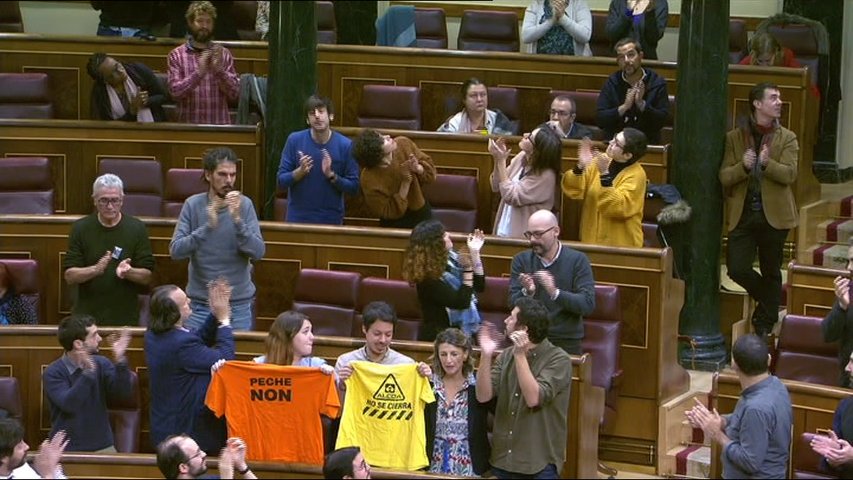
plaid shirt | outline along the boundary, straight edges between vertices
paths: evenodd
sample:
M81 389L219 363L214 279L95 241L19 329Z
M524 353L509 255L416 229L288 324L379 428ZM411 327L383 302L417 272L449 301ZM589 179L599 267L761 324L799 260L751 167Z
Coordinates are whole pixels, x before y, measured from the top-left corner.
M228 100L236 101L239 94L239 78L234 68L233 57L228 48L222 47L222 69L217 72L210 70L204 75L198 74L198 59L203 51L194 49L187 43L172 50L168 56L169 92L178 104L178 122L200 124L231 124L228 106Z

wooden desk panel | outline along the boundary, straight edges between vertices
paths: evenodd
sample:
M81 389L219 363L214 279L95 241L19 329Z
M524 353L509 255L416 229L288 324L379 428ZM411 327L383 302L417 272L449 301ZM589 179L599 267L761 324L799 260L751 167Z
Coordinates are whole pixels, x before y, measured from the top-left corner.
M623 321L622 366L625 372L621 392L622 398L632 398L618 416L613 436L646 441L654 458L656 443L656 431L641 432L641 438L633 426L635 417L657 419L659 405L688 389L688 375L677 362L677 336L679 312L683 304L683 282L672 277L672 250L615 248L573 243L566 244L589 255L596 283L620 285ZM404 230L297 225L274 222L260 222L267 249L266 256L255 267L258 324L268 324L278 313L291 307L295 282L300 268L312 268L357 271L363 274L395 279L401 278L403 252L408 242L408 232ZM42 301L48 323L54 324L71 309L70 295L62 278L61 257L67 248L67 236L75 216L0 216L0 255L37 259L41 266ZM187 278L186 262L174 262L169 259L168 244L174 229L174 219L145 219L157 263L154 284L173 283L184 286ZM493 276L509 275L512 255L528 247L524 241L489 237L482 255L486 273ZM451 235L456 243L464 242L464 235Z
M49 409L42 388L41 371L63 353L56 341L56 326L14 327L0 329L0 350L3 360L0 364L0 376L16 376L21 386L21 398L25 413L26 442L36 446L50 431ZM566 466L563 471L565 478L592 478L596 475L599 419L604 412L604 391L592 385L591 356L572 357L573 375L569 411L569 431ZM148 455L115 455L97 456L83 455L72 457L74 466L65 473L89 476L103 473L106 466L100 464L115 462L122 476L137 476L149 471L150 465ZM133 327L131 343L127 351L129 365L139 374L142 399L142 431L141 448L147 452L154 451L149 447L148 380L144 352L144 329ZM314 354L333 364L340 354L361 347L363 340L317 336L314 343ZM235 332L237 360L249 360L263 353L266 334L261 332ZM270 478L282 478L282 473L297 473L302 475L284 475L288 478L303 478L316 475L316 467L312 467L271 462L252 462L257 474L264 472L270 473ZM432 352L432 345L420 342L395 342L393 348L419 361L427 361ZM101 353L108 356L112 354L105 342ZM104 336L114 330L105 327L102 331ZM402 478L388 473L386 478ZM419 478L425 475L413 473Z
M423 126L425 130L436 129L459 98L458 90L464 80L474 75L488 85L519 88L522 108L522 130L529 131L544 120L550 89L599 91L604 81L616 68L614 59L603 57L551 56L514 53L317 44L318 90L330 96L338 110L334 124L338 126L355 126L362 85L371 83L418 86L422 89ZM127 61L144 62L156 70L165 71L167 53L181 42L175 39L158 39L154 42L110 37L71 37L8 33L1 33L0 38L0 72L43 72L49 75L53 92L57 92L56 105L59 118L88 119L91 81L86 75L85 64L92 52L103 51ZM819 184L811 171L819 105L808 91L810 83L806 69L729 65L728 97L729 125L734 125L738 115L748 112L748 92L753 85L765 81L779 85L785 102L782 123L797 134L801 147L799 176L795 189L798 205L806 205L819 198ZM267 74L267 42L241 42L221 42L233 52L237 71L242 73ZM677 63L646 60L645 64L667 80L669 93L675 95Z
M254 200L257 212L262 205L263 139L260 126L205 126L165 123L150 124L118 122L54 120L19 120L1 119L0 124L0 155L4 157L25 156L44 156L50 160L55 190L54 200L56 213L86 214L92 211L91 189L98 172L98 163L101 158L156 159L161 163L164 182L167 170L171 168L202 168L201 158L207 149L219 146L231 147L239 157L237 184L239 189Z
M834 282L837 276L846 275L846 271L798 264L792 261L788 267L788 276L787 309L789 314L823 317L828 314L836 300Z

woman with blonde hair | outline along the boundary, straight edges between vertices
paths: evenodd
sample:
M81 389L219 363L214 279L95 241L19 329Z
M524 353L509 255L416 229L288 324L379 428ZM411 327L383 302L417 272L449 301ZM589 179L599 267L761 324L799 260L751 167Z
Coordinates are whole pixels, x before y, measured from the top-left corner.
M426 410L427 447L430 458L429 473L469 476L482 475L489 467L490 446L487 436L488 405L477 402L471 338L459 329L449 328L439 333L434 341L432 381L437 401L427 405Z
M480 316L477 310L475 292L482 292L485 286L485 276L479 253L484 241L483 231L477 230L468 235L467 248L458 252L454 251L452 241L441 222L434 220L427 220L417 225L412 231L409 244L404 255L402 277L416 287L421 308L423 323L419 333L419 341L433 341L439 331L452 326L460 328L470 335L478 329L480 322Z
M527 226L527 221L531 214L541 209L551 210L554 206L557 181L560 173L561 151L561 139L551 127L541 127L528 134L524 134L518 145L521 151L507 164L510 152L503 139L489 140L489 150L494 160L493 170L490 176L491 191L500 193L501 198L494 222L493 231L495 235L503 237L522 238Z

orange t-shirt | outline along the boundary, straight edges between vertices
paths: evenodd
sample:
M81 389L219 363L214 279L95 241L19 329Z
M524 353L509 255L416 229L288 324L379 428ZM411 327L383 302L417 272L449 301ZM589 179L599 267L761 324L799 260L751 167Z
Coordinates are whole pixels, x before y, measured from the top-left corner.
M243 437L247 447L247 459L255 460L291 462L322 465L324 458L323 430L320 415L336 418L340 411L340 404L333 376L322 373L319 368L272 365L241 361L228 361L213 376L204 402L218 416L226 415L229 435Z

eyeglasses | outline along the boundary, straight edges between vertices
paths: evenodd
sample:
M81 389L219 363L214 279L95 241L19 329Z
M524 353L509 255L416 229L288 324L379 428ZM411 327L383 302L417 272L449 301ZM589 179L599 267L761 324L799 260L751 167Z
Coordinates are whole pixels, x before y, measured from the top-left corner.
M624 150L625 146L625 145L620 143L615 136L609 142L609 144L614 145L619 148L623 150Z
M184 463L189 463L190 461L203 455L204 453L203 451L199 449L194 455L188 457L186 462Z
M616 57L617 61L622 59L629 60L633 60L637 58L638 54L639 53L635 50L631 50L623 54L621 54L617 53Z
M572 115L572 112L571 112L552 109L551 108L550 113L551 116L556 115L562 117L566 117Z
M362 459L362 460L358 466L357 464L358 470L368 472L370 471L369 467L366 461L367 460Z
M110 198L102 197L97 200L99 205L105 207L111 204L115 206L121 205L124 200L120 197Z
M534 232L530 231L527 231L523 232L524 237L529 240L533 238L539 239L547 233L551 231L555 228L556 228L556 225L555 225L543 231Z

